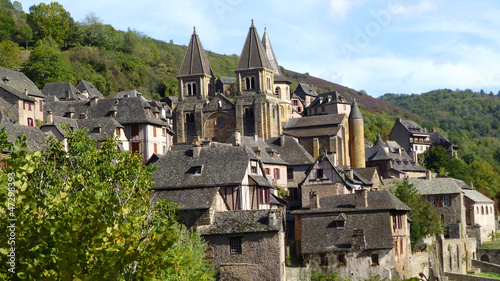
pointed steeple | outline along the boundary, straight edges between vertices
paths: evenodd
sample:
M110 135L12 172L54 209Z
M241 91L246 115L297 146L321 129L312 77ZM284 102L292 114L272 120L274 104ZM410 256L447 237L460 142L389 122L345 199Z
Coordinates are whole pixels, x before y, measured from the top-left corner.
M356 100L355 99L352 105L351 110L349 117L349 119L356 119L363 118L360 110L357 104Z
M252 24L250 28L237 66L237 70L253 68L266 68L272 70L274 70L266 54L266 50L263 45L261 41L257 31L254 25L252 19Z
M275 71L275 75L281 75L281 73L279 69L279 65L278 63L271 44L267 31L266 27L265 30L262 40L263 45L266 51L266 54L272 66L274 71Z
M380 134L379 134L375 144L374 143L374 147L383 147L387 146L386 144L381 137Z
M211 67L207 56L203 48L199 38L194 27L194 29L185 56L178 75L180 76L191 75L198 75L203 74L208 75L215 76Z

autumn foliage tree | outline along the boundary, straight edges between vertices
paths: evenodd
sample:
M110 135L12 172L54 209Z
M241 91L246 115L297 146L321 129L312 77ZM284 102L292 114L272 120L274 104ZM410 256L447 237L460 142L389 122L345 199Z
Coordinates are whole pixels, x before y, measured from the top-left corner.
M16 274L18 278L32 280L213 280L212 267L205 257L206 244L196 232L189 231L175 220L176 210L172 204L164 201L152 202L149 189L154 185L151 179L154 167L141 165L141 158L135 153L120 151L115 140L109 139L97 148L84 131L69 132L68 151L64 151L61 142L51 140L43 151L31 153L26 151L26 139L22 139L16 146L10 145L4 131L0 133L0 143L9 151L8 166L0 176L0 218L3 224L10 218L17 218L15 232ZM7 229L3 225L0 231L0 280L15 279L15 275L9 274L6 258L9 249L6 241ZM7 186L9 174L15 176L15 208L6 205L8 195Z

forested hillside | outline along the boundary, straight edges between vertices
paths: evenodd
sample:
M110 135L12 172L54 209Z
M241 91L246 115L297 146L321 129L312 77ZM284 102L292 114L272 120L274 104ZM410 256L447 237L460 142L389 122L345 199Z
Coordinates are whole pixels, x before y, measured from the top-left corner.
M499 174L500 170L500 96L493 93L475 92L468 90L459 90L441 89L418 95L392 94L386 94L379 99L403 108L428 120L419 124L431 130L433 126L440 131L454 143L460 147L459 156L464 162L457 161L453 164L443 163L442 168L450 175L475 183L477 187L482 187L489 190L493 195L499 191L500 178Z

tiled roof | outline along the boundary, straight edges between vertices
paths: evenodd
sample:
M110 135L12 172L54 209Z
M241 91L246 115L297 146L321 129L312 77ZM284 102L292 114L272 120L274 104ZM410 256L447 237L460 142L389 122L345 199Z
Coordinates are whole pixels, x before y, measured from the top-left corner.
M265 29L262 40L263 45L266 51L266 54L272 66L275 73L275 75L281 75L281 74L278 63L271 44L267 31L267 29Z
M292 118L284 125L284 129L288 129L305 128L316 126L328 126L341 124L342 121L346 118L345 114L329 114L327 115L321 115L309 116L298 118Z
M313 100L309 106L310 107L314 107L322 105L333 104L350 104L354 103L352 99L347 97L345 98L336 91L332 91L334 92L329 92L318 94L314 100Z
M23 92L21 92L14 88L8 85L4 84L0 82L0 88L1 88L15 96L20 99L28 101L34 102L36 101L32 98L28 96Z
M89 97L93 97L104 98L103 94L94 86L92 82L81 80L76 87L76 89L83 93L86 89L87 93L88 91Z
M356 101L354 100L352 104L351 111L349 117L349 119L362 119L363 117L359 108Z
M87 99L87 98L83 96L79 90L74 87L71 83L67 82L56 82L52 83L47 83L42 90L42 93L47 96L54 96L58 99L61 100L70 100Z
M211 76L215 78L215 76L211 67L207 56L203 48L200 40L195 29L192 35L185 55L178 75L181 76L198 75L202 74Z
M240 58L236 70L240 70L254 68L264 68L272 70L273 68L266 54L266 50L263 45L257 31L252 21L252 24L250 28L240 56Z
M463 181L451 178L434 178L430 180L424 179L408 178L409 182L415 187L419 194L426 195L451 194L456 194L462 192L462 187L468 188ZM389 184L397 180L402 181L399 179L392 179L390 180L383 180L385 184Z
M314 88L307 84L306 84L299 82L299 83L296 89L292 94L294 94L298 96L301 100L305 100L305 97L306 95L315 97L318 95L314 89Z
M469 189L464 189L462 190L465 196L476 203L493 203L495 202L484 195L479 192L475 190Z
M398 119L399 122L409 131L415 133L425 133L424 129L417 123L411 120L406 120Z
M20 136L25 135L27 138L27 150L31 152L36 151L42 150L46 145L46 135L42 133L40 129L36 127L25 126L17 124L13 124L5 117L5 113L0 109L0 129L5 127L8 135L8 138L13 144Z
M280 137L274 137L267 140L266 143L272 148L280 153L280 157L286 162L290 165L311 165L316 161L298 142L295 138L288 136L282 136Z
M99 141L103 141L108 138L113 137L117 128L123 128L123 126L119 123L112 117L99 117L95 118L91 118L79 119L77 120L79 128L86 128L89 130L88 133L92 140Z
M115 94L114 98L118 99L119 98L127 98L140 97L142 101L147 102L149 102L149 100L144 97L140 92L134 89L132 90L128 90L119 92L116 94Z
M188 189L180 190L165 190L153 191L151 195L154 200L163 199L167 201L174 202L179 206L179 210L188 210L205 209L209 209L212 205L216 197L219 193L219 187L213 187L211 188Z
M152 179L156 182L155 189L189 188L202 187L236 186L242 183L246 174L250 159L250 157L245 147L241 147L221 146L223 147L203 148L202 147L199 158L193 157L193 152L192 148L173 150L168 152L153 164L158 167ZM200 175L190 173L190 169L202 159L204 163Z
M373 147L365 148L365 156L366 162L383 161L392 161L391 168L401 171L407 171L424 172L427 170L424 168L410 156L408 154L397 142L393 141L383 141L379 136L376 143Z
M354 169L353 168L354 176L360 180L365 184L373 184L372 180L377 170L377 168L375 167L368 167L364 168L358 168Z
M277 232L283 230L283 218L282 211L278 209L273 209L269 210L251 210L239 211L217 212L214 217L214 223L207 228L200 228L201 235L232 234L252 233L259 232Z
M33 96L40 97L44 98L45 96L38 88L24 73L1 67L0 68L0 84L9 86L15 89L19 92L24 93L28 90L28 95Z

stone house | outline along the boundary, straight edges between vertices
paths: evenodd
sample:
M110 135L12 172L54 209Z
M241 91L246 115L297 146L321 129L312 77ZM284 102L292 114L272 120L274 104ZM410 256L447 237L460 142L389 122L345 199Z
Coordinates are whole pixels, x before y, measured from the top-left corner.
M284 215L284 202L276 196L276 188L265 175L262 162L251 155L246 147L202 141L199 145L195 139L195 146L180 145L175 147L165 155L160 157L152 164L158 167L152 179L156 182L152 196L158 198L163 198L178 204L180 221L190 227L195 227L209 244L208 253L218 271L218 280L285 280Z
M494 233L496 230L494 201L472 188L469 189L463 188L465 209L466 213L466 222L467 234L468 236L477 238L477 244L481 246L483 242L490 241L493 239L489 235Z
M221 93L226 96L231 96L235 94L233 90L231 88L234 82L235 84L236 80L236 77L220 77L220 78L216 80L215 86L215 90L217 93Z
M445 137L438 132L434 130L430 133L431 147L438 146L443 147L446 151L449 157L452 158L457 157L457 152L459 148L458 146L454 144Z
M395 123L389 135L389 139L392 141L396 141L413 159L414 161L418 161L418 155L424 152L430 147L431 143L430 134L425 131L420 125L413 121L409 120L403 120L400 118L398 118Z
M407 215L410 210L406 205L386 190L370 192L362 188L353 194L334 196L320 199L314 191L310 193L310 206L292 212L296 217L296 230L295 237L299 255L303 256L304 264L309 265L312 271L320 270L326 273L337 271L341 277L353 280L364 280L370 277L378 276L389 279L397 275L403 278L408 278L410 249L410 232Z
M136 152L141 153L144 163L155 153L162 155L166 153L173 144L173 133L171 129L171 116L170 109L165 103L145 101L142 97L132 97L130 98L120 98L106 99L92 98L89 100L79 100L57 101L46 102L46 111L51 113L55 116L65 117L73 119L90 119L104 117L113 117L119 124L123 126L123 131L130 144L130 150Z
M95 98L93 97L102 98L100 99L104 98L103 94L92 84L94 83L84 80L82 80L77 84L76 89L79 91L84 95L86 95L90 98Z
M375 144L371 147L365 148L366 166L369 167L373 167L377 168L383 178L402 178L406 177L411 178L420 178L426 176L426 169L420 166L420 164L416 161L395 141L383 141L381 137L379 136Z
M336 91L332 92L322 93L316 96L316 97L310 104L307 108L307 115L326 114L344 114L349 115L351 111L351 106L354 101L350 98L345 98Z
M112 117L103 117L91 118L73 119L65 117L55 116L50 112L46 115L48 121L39 128L44 134L52 136L61 141L67 150L67 137L68 133L64 128L64 124L72 130L85 128L88 129L88 134L92 140L97 142L98 145L110 137L118 139L120 149L124 151L130 150L130 145L124 131L124 127Z
M41 131L38 127L32 127L19 124L15 124L8 119L3 109L0 109L0 129L6 128L5 129L8 135L8 140L14 143L17 139L23 135L27 136L26 137L27 143L27 150L30 152L39 151L46 147L46 143L47 137Z
M47 98L48 101L67 100L82 100L82 99L86 100L90 99L88 93L84 94L69 82L55 82L51 83L48 83L43 87L42 92Z
M299 82L299 83L296 89L292 92L291 101L292 106L293 110L297 112L298 114L303 115L306 109L317 96L316 90L315 87L309 85L304 83Z
M36 126L36 120L43 120L43 103L44 95L29 78L26 77L23 73L5 68L0 67L0 106L4 111L4 118L8 118L13 123L31 127Z

